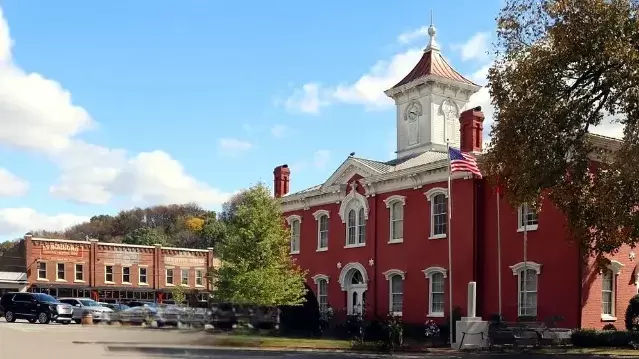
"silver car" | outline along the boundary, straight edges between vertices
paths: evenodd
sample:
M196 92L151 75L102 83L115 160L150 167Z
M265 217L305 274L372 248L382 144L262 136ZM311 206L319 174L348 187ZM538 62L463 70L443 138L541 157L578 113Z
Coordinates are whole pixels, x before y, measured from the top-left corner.
M97 302L92 299L88 298L59 298L60 302L71 305L73 309L72 319L79 324L84 314L91 314L94 322L98 322L103 320L108 322L110 319L110 315L113 311L112 309L102 306Z

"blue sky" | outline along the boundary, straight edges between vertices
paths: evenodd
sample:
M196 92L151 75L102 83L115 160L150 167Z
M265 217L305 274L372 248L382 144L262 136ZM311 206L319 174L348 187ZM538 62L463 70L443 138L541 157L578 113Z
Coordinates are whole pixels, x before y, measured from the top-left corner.
M287 162L292 168L292 190L301 189L324 181L352 150L359 156L387 160L393 157L395 140L394 107L382 92L410 70L427 42L426 29L432 8L441 50L457 70L481 83L490 60L486 54L495 29L494 20L502 1L334 1L218 2L199 0L89 2L85 1L3 0L0 24L0 241L20 236L28 229L60 229L99 213L115 214L120 209L163 203L196 202L207 208L217 209L230 194L262 180L271 185L273 166ZM486 91L473 101L487 106L488 96Z

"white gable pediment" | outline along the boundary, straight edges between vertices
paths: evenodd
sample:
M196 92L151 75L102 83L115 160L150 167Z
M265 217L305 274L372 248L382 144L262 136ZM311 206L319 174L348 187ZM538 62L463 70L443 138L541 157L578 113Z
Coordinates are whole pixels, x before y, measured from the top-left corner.
M352 158L349 158L345 161L344 161L322 186L324 188L336 185L343 185L348 183L349 179L351 179L354 175L358 175L364 178L380 174L380 172Z

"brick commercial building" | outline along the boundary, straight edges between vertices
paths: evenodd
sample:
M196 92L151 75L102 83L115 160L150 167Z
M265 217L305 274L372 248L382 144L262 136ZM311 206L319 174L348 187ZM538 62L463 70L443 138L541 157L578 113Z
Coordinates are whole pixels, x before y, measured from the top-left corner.
M37 238L25 235L27 291L43 292L60 297L91 297L100 301L113 301L148 300L161 302L171 300L171 289L177 286L183 286L189 292L196 294L203 301L211 289L207 276L207 270L216 264L212 249L205 250L156 246L132 245L101 242L93 239L83 241Z
M431 40L421 59L407 76L386 92L396 103L397 159L380 161L350 156L320 185L289 194L290 169L285 164L274 169L275 196L280 198L284 216L291 230L291 256L308 274L307 283L314 291L322 310L328 307L339 313L384 317L389 313L401 315L406 323L423 324L429 318L444 324L449 314L449 282L452 277L452 304L467 316L467 283L477 282L477 314L487 320L499 312L508 322L524 318L540 321L556 320L557 326L601 328L608 324L623 328L623 317L629 299L638 292L639 278L634 251L626 246L604 260L605 265L599 266L593 258L584 258L577 239L572 237L565 217L554 204L545 199L538 214L524 206L514 208L497 193L487 180L462 173L453 173L450 191L447 184L448 168L446 141L466 152L481 153L484 117L480 109L473 108L471 96L481 88L453 69L442 55L434 39L435 31L430 27ZM593 135L588 138L596 148L610 152L619 147L619 140ZM452 223L447 222L449 199L452 207ZM452 262L448 260L449 239L452 247Z

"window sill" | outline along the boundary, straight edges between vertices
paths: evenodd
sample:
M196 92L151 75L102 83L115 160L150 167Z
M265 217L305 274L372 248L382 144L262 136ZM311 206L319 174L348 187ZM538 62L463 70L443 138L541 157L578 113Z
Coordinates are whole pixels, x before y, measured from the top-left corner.
M139 286L147 286L150 284L146 283L138 283Z
M610 322L618 320L616 319L618 318L610 315L606 315L602 314L601 317L601 321L604 322Z
M116 283L112 281L106 281L103 283L107 284L111 284L112 285Z
M318 248L317 247L316 252L324 252L328 250L328 247L323 247L322 248Z
M526 227L526 231L528 232L532 231L536 231L538 229L538 225L530 225ZM519 227L517 230L517 232L524 232L524 227Z
M173 287L176 285L167 283L166 286L167 287Z
M401 312L392 312L388 313L391 314L393 316L398 317L402 317L403 315L403 313Z
M394 244L403 243L403 238L399 238L401 239L395 239L388 241L388 244Z
M56 282L67 282L67 280L63 279L56 279Z
M366 244L364 243L357 243L359 244L355 244L345 245L344 248L352 248L365 247Z
M120 284L125 285L132 285L132 283L128 282L123 282Z
M37 281L43 281L48 282L49 280L45 278L37 278Z
M446 239L447 237L447 235L445 234L440 234L436 235L432 235L429 237L427 238L432 240L439 239Z
M443 318L445 316L444 313L430 313L426 316L428 317L433 318Z
M300 254L300 251L291 251L290 253L291 255L295 255Z
M198 288L205 288L205 286L203 285L197 285L196 283L195 287Z
M75 283L85 283L85 281L83 280L74 280Z
M179 286L188 288L190 286L187 284L182 284Z

